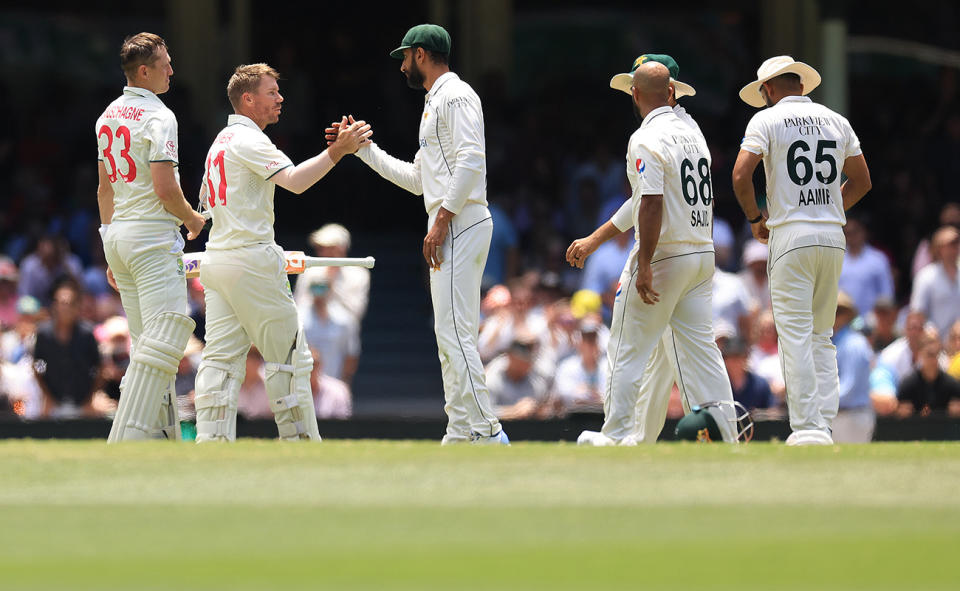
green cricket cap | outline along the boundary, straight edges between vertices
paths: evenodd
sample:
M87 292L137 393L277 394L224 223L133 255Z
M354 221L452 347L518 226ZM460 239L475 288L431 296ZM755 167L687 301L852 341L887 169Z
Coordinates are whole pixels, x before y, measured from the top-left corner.
M610 82L610 87L627 93L632 94L631 88L632 84L633 74L638 67L644 63L649 62L657 62L662 64L668 69L670 76L670 81L674 84L675 92L675 98L679 99L684 96L692 96L696 94L695 89L688 84L678 81L679 71L679 66L675 60L671 56L664 54L643 54L635 59L629 72L615 75Z
M692 408L690 413L684 416L678 423L675 432L676 438L680 440L703 442L723 442L722 434L714 418L708 410L701 408L697 406Z
M408 30L398 48L390 52L390 56L397 59L403 59L403 50L408 48L421 47L427 50L437 52L443 54L449 54L451 49L452 42L449 34L443 27L433 24L421 24L413 27Z

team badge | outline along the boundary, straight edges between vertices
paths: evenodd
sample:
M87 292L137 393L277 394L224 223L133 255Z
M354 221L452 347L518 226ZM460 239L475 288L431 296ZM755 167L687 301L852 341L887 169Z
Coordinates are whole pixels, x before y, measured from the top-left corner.
M648 56L644 55L639 57L635 60L633 67L633 71L634 70L644 63L649 59Z
M423 114L423 118L424 120L428 119L429 113L425 111Z
M645 170L645 164L641 158L636 159L636 169L638 174L642 174Z
M178 268L177 273L180 277L185 275L184 263L182 259L178 257L177 262Z
M713 442L709 434L709 431L706 427L697 431L697 442Z

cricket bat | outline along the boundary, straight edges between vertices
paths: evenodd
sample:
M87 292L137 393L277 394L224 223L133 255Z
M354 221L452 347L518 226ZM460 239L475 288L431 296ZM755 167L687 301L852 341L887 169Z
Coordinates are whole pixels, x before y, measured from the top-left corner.
M358 266L368 268L373 268L375 264L375 258L371 256L360 258L350 258L322 257L306 256L303 251L285 251L286 269L286 274L301 274L308 268L324 266ZM183 258L185 276L189 278L198 277L200 268L205 258L205 253L201 252L194 253L184 253Z

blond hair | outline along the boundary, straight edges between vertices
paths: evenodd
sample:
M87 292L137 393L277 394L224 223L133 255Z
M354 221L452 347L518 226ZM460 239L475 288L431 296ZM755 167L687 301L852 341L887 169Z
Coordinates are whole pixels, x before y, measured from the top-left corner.
M166 44L163 38L153 33L142 32L125 39L121 47L120 53L121 67L127 78L132 80L135 76L138 69L141 65L151 66L159 57L159 51L166 48Z
M279 73L272 67L264 63L256 63L258 64L241 65L236 68L229 81L227 87L227 94L231 104L236 111L239 108L241 99L244 93L251 92L255 92L258 87L263 76L269 76L277 80L280 78Z

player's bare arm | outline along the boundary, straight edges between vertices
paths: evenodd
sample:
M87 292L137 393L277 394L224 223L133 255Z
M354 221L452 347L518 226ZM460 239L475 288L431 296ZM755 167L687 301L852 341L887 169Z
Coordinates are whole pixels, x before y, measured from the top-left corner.
M636 285L638 293L644 303L651 305L658 303L660 294L653 289L651 261L660 237L663 213L663 195L642 195L638 215L637 226L639 234L638 265Z
M423 241L423 251L424 257L431 269L439 269L442 262L443 262L441 248L446 238L449 228L450 220L454 217L453 213L441 206L438 210L438 213L433 225Z
M566 252L566 261L572 266L582 269L587 257L597 250L598 247L622 232L610 221L607 221L587 237L574 240L568 248Z
M109 179L109 175L102 161L98 163L98 185L97 192L98 206L101 222L101 228L104 228L111 223L114 211L114 192ZM108 266L106 270L106 275L108 283L115 291L119 292L112 270ZM101 230L101 240L106 232Z
M848 210L860 200L872 187L872 183L869 170L863 154L847 158L844 162L843 173L848 179L841 185L841 191L844 211Z
M345 116L338 127L333 141L328 141L328 148L320 154L303 162L296 166L283 169L271 178L274 183L296 194L300 194L320 180L347 154L355 153L359 148L362 142L366 141L372 134L370 126L363 121L354 121L349 124Z
M181 220L188 231L188 241L197 238L203 229L206 221L202 214L193 209L186 200L175 175L175 166L172 161L150 162L150 170L154 189L161 203L166 210Z
M766 244L769 237L769 230L766 226L765 220L761 211L756 202L755 193L753 185L753 174L761 160L761 156L747 150L740 150L734 166L732 178L735 195L740 206L750 223L753 236L762 243Z

